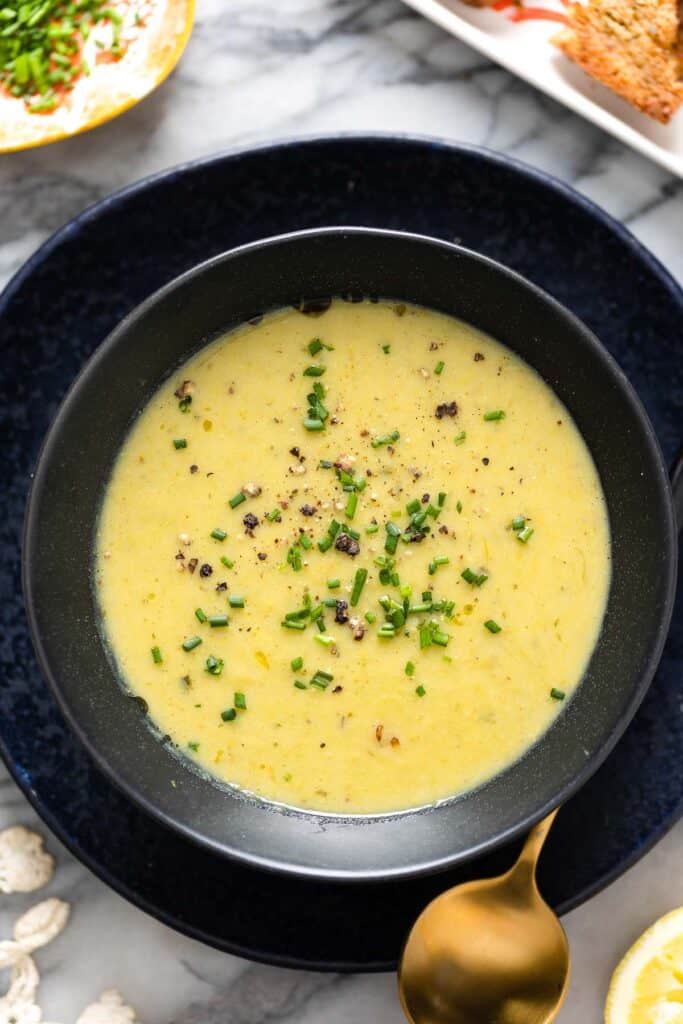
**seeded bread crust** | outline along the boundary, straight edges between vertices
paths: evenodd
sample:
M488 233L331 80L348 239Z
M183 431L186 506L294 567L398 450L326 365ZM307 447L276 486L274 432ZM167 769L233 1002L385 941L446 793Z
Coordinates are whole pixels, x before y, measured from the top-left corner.
M683 38L678 0L589 0L584 4L574 4L568 8L568 27L555 36L552 42L588 74L601 82L645 114L664 124L668 122L683 102Z

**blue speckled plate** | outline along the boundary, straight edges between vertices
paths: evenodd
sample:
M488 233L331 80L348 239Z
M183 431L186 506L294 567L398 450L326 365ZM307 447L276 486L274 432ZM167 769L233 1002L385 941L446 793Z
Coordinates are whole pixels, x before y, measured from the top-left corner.
M94 206L51 238L14 279L0 300L0 451L4 484L0 497L0 746L14 777L43 818L74 854L121 894L175 928L227 951L279 964L331 970L393 969L404 934L421 908L438 891L470 876L502 871L515 853L506 848L465 868L435 877L354 887L284 878L227 862L172 833L129 803L97 770L64 723L35 664L20 591L20 534L28 479L42 437L62 395L81 364L121 317L159 286L197 262L243 242L304 227L339 224L363 224L409 230L457 240L516 269L555 296L581 317L611 350L638 389L669 459L676 453L683 421L683 295L665 271L626 231L576 193L537 172L493 154L426 140L383 137L345 137L285 143L214 158L151 178ZM658 675L633 724L603 767L561 812L541 864L541 887L560 912L576 906L635 862L679 816L683 807L683 619L680 602Z

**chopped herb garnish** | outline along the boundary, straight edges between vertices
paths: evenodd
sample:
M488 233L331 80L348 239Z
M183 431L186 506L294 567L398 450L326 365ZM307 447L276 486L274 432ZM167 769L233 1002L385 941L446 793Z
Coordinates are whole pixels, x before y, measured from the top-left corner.
M496 634L502 631L502 627L494 620L490 619L484 622L485 627L491 634Z
M391 639L395 637L395 627L393 623L389 622L385 622L378 628L377 636L382 639Z
M462 513L462 507L463 509L462 503L459 499L456 504L456 509L459 515L460 514Z
M308 689L308 688L307 684L300 680L296 680L294 683L294 687L298 689L303 690Z
M534 529L528 526L527 525L517 533L517 539L521 542L526 544L534 533Z
M371 611L365 612L365 619L369 624L373 624L376 620L376 614Z
M310 537L306 534L301 534L299 538L299 543L304 550L308 550L312 547L313 543Z
M155 664L161 664L163 660L160 648L157 646L151 647L151 653L152 659Z
M303 667L304 661L302 656L298 656L290 661L290 666L293 672L297 672Z
M466 431L463 430L455 436L454 441L455 445L459 445L463 444L466 438Z
M326 368L323 366L316 364L312 364L307 367L303 372L303 376L318 378L323 376L325 372Z
M228 503L233 510L246 500L246 496L240 491L231 498Z
M237 714L235 708L230 708L225 710L221 713L221 717L224 722L228 722L236 720Z
M334 637L330 635L320 632L314 635L313 639L320 643L323 647L331 647L334 643Z
M227 614L218 614L209 616L208 620L210 626L215 628L222 627L226 627L229 621Z
M324 424L322 420L316 417L304 417L303 424L306 430L313 432L322 431L324 428Z
M391 349L391 345L387 343L382 345L382 349L385 354L390 354Z
M481 587L486 581L489 578L487 573L485 572L478 574L469 568L467 568L461 573L461 577L468 583L474 586Z
M358 501L358 495L355 491L350 493L349 494L345 510L345 514L348 519L354 519Z
M281 515L281 511L278 507L270 512L265 514L265 517L269 522L280 521Z
M447 495L446 496L446 492L439 492L437 502L439 508L441 509L444 507Z
M206 660L205 664L205 668L208 673L218 677L222 672L224 665L223 659L217 658L213 655L209 655Z
M504 419L506 414L503 410L499 409L486 412L483 416L484 421L498 421Z
M183 641L182 646L183 650L187 652L191 651L197 647L202 643L202 638L198 636L193 636Z
M405 666L405 674L409 677L413 676L415 671L415 665L412 661L408 661Z
M310 679L310 685L320 689L326 689L330 682L333 681L333 675L322 670L317 670Z
M200 746L199 742L188 742L187 746L190 749L194 752L198 752Z
M307 347L309 352L311 356L315 356L318 353L323 349L323 344L319 338L316 338L309 342Z
M446 364L442 361L438 361L434 369L434 373L437 375L441 375Z
M511 529L515 532L522 530L525 526L526 520L524 516L515 516L511 522Z
M234 705L236 709L242 710L246 710L247 706L246 697L244 693L240 692L234 692Z
M365 529L365 533L369 535L377 533L379 530L379 524L375 523L370 523Z
M196 608L194 613L197 619L201 623L205 623L207 620L207 616L201 608Z
M421 503L419 499L414 499L406 505L406 510L409 515L413 515L419 512L421 507Z
M449 564L450 560L447 556L438 556L429 563L428 570L429 575L434 575L440 566Z
M303 565L302 561L301 552L297 543L289 548L286 560L289 565L297 572L301 570Z
M225 556L220 559L222 565L229 569L233 568L234 564L232 560Z
M306 623L300 620L290 619L285 618L281 623L281 626L284 628L292 629L300 631L304 631L306 628Z
M333 542L332 537L328 534L319 541L317 545L319 550L323 553L327 551L332 546Z
M327 587L332 590L340 587L340 578L332 578L327 580Z
M393 430L391 433L385 434L372 439L371 444L373 448L378 448L378 447L391 444L399 440L400 434L398 430Z
M176 450L187 448L187 438L178 438L173 440L173 445Z
M566 696L565 692L554 687L550 691L550 695L552 699L560 701L564 700Z
M229 605L233 608L245 608L245 598L240 595L231 594L228 598Z
M329 460L319 460L319 468L325 469L329 469L333 468L334 463Z
M426 691L423 685L418 685L415 690L416 695L419 697L424 697L426 693Z
M227 536L227 532L219 528L214 528L216 529L212 530L210 536L214 539L221 542L225 540Z
M349 604L353 607L357 605L366 582L368 573L367 569L363 568L359 568L356 572Z

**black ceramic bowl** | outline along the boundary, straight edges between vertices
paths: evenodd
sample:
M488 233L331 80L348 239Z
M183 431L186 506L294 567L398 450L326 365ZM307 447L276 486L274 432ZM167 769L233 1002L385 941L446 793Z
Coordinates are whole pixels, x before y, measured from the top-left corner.
M531 284L492 261L447 243L422 237L370 229L336 228L298 233L249 245L218 257L185 274L149 298L105 340L73 384L49 432L40 457L28 507L24 553L24 585L34 642L44 671L67 718L100 765L119 786L152 815L199 842L253 864L313 876L362 880L431 871L465 860L515 836L572 793L594 772L624 731L652 679L668 629L674 594L677 538L671 492L663 460L647 416L624 375L596 339L575 317ZM604 626L581 686L548 731L521 759L479 788L441 805L396 815L347 817L292 811L216 786L182 764L169 745L155 737L137 700L130 698L117 680L100 638L91 575L95 521L110 468L135 416L163 380L195 350L223 331L270 309L335 296L373 295L411 301L460 317L502 341L536 368L568 407L589 446L602 481L611 523L613 572Z

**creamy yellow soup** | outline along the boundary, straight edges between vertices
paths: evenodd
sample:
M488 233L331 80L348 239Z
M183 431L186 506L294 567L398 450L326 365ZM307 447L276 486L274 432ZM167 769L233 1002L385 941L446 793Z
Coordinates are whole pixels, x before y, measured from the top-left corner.
M202 349L159 389L137 419L114 467L103 502L96 552L96 579L104 632L125 684L148 703L151 719L185 756L218 780L270 799L305 808L344 813L384 812L429 804L479 784L515 760L545 731L579 684L600 629L610 578L608 519L599 479L588 451L567 410L536 372L501 344L455 319L416 306L336 301L318 318L288 309L241 328Z

